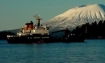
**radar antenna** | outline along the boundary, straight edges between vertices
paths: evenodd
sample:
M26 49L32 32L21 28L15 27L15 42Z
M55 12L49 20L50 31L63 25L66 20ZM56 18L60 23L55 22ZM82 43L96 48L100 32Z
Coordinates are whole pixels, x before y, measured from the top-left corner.
M35 16L34 16L36 20L41 19L37 13Z
M40 20L42 20L37 13L35 16L34 16L37 21L37 27L40 27Z

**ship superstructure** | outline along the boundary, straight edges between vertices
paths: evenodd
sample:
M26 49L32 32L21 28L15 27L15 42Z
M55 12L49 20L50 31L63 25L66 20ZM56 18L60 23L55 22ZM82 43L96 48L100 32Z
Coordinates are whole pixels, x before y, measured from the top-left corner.
M17 36L22 36L33 35L37 34L38 35L49 35L49 27L47 27L47 25L42 26L41 24L40 26L40 22L41 18L37 15L33 17L37 18L35 19L37 20L37 24L35 26L34 24L31 20L30 23L26 23L24 27L25 28L20 28L20 30L21 31L17 32Z

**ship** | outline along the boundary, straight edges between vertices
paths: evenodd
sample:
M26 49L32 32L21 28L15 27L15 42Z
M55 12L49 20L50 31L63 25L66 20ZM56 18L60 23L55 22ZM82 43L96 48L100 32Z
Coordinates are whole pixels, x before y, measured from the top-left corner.
M31 22L25 24L24 28L20 28L20 29L19 33L18 31L16 35L7 35L7 42L10 43L34 43L47 42L50 38L49 31L49 27L46 25L42 26L41 24L40 26L40 20L43 19L39 17L37 13L35 16L34 16L37 22L37 23L38 24L34 25L33 21L29 21Z
M84 42L84 37L82 36L78 36L74 34L70 34L68 29L67 27L65 31L64 29L65 33L64 37L60 38L56 37L54 37L51 35L50 35L49 31L49 27L46 25L40 25L40 20L43 19L39 17L37 13L35 16L34 16L37 22L37 23L38 24L34 25L33 21L31 21L28 23L26 23L24 27L19 29L21 30L14 35L7 35L7 42L10 43L47 43L62 42Z

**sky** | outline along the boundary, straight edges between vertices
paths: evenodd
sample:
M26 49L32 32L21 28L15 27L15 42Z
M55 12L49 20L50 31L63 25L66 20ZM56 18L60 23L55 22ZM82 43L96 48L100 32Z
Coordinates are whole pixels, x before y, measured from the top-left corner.
M34 23L35 25L36 21L34 17L34 15L38 13L38 15L44 20L41 20L41 24L42 23L46 22L58 15L65 12L70 9L81 5L96 4L104 4L105 6L105 0L0 0L0 31L9 30L18 29L24 27L25 23L30 22L32 20Z

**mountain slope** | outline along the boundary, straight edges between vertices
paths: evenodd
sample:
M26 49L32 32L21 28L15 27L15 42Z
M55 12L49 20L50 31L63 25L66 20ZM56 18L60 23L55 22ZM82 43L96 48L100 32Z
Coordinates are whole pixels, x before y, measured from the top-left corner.
M105 20L105 5L101 4L95 4L91 5L82 5L71 9L57 16L56 16L47 22L43 24L47 24L50 28L50 31L55 31L64 29L68 27L68 28L72 30L73 29L77 26L81 26L83 24L88 23L86 22L91 23L93 23L91 22L97 21L97 23L101 20Z

